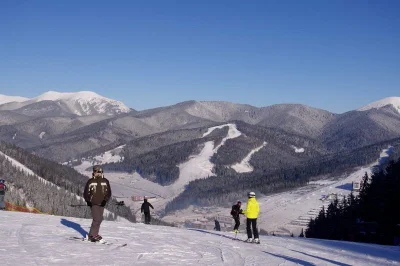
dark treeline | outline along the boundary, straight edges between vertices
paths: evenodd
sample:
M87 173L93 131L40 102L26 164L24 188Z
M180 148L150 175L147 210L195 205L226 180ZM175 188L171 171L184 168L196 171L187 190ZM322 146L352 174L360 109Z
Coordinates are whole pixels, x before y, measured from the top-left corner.
M328 153L325 146L319 141L310 137L298 134L292 133L287 132L281 129L254 125L249 125L243 122L239 121L234 121L239 131L240 131L247 136L255 138L264 140L268 143L273 144L284 150L289 150L293 151L291 145L301 148L305 148L305 152L301 154L296 154L305 157L313 157Z
M167 213L175 210L187 208L191 205L204 206L223 206L227 207L231 205L231 203L239 199L245 199L249 190L254 190L257 194L261 193L266 194L288 190L288 189L304 185L307 183L307 179L302 179L295 177L289 177L280 180L279 176L264 176L260 178L256 176L248 174L233 174L231 175L219 175L197 180L190 182L185 191L168 203L165 210ZM228 171L233 171L229 169L225 169Z
M306 185L313 178L330 175L332 176L339 175L351 170L356 167L372 163L377 160L382 150L389 145L385 142L376 145L372 145L349 152L342 152L337 154L318 157L314 158L291 167L285 167L284 163L282 168L278 169L269 170L263 161L251 160L254 171L250 173L237 173L231 168L219 165L216 165L214 172L216 176L207 177L190 182L186 190L166 205L166 213L180 209L186 208L192 204L200 206L213 206L217 205L228 206L233 201L246 198L246 193L251 190L265 195L285 191L297 187ZM395 149L400 146L400 143L396 143Z
M249 125L243 122L235 121L238 129L242 134L239 138L229 139L225 143L212 158L212 162L219 166L229 166L239 162L246 157L251 150L262 145L265 141L267 143L262 149L252 155L250 163L254 168L260 172L269 174L280 169L291 168L313 158L319 157L326 152L321 144L314 140L304 136L288 133L282 130L273 128L269 128L253 125ZM300 148L304 148L304 152L295 152L295 147Z
M259 139L252 138L245 135L242 135L236 138L227 140L224 145L219 148L217 153L214 154L210 160L212 163L220 165L232 165L241 161L245 157L254 149L262 145L263 141Z
M163 185L168 185L174 182L179 176L179 164L186 161L191 154L197 154L201 151L202 145L205 141L202 139L198 139L191 141L186 141L162 147L156 150L158 152L151 152L140 155L129 160L125 159L122 165L126 165L138 173L143 177L153 182Z
M132 140L127 143L125 139L120 139L114 142L78 155L77 159L82 158L91 158L97 156L115 148L122 145L125 145L121 154L125 158L129 161L134 160L135 157L141 154L145 154L162 146L169 145L183 141L191 140L191 139L200 137L204 130L203 128L197 128L195 129L173 130L166 132L158 133L143 137ZM81 164L80 159L75 164Z
M206 132L206 128L200 128L163 133L159 133L134 140L127 144L123 151L124 161L119 163L106 164L103 168L114 171L136 171L143 177L163 185L168 185L174 182L179 176L179 168L176 166L186 161L190 155L198 154L202 147L204 142L212 140L215 146L219 145L223 138L227 136L229 127L226 126L215 130L205 138L199 137ZM228 139L225 143L211 159L221 173L226 172L223 168L239 162L248 155L251 150L262 145L264 141L268 144L252 156L251 163L256 170L255 176L259 177L279 170L301 164L301 162L320 155L323 150L316 142L309 138L293 134L287 133L281 130L273 129L251 125L238 121L234 121L239 130L243 132L242 136L232 139ZM296 153L293 146L305 148L305 152L301 153ZM232 172L235 176L240 174Z
M67 190L79 195L82 196L83 194L84 187L88 178L69 167L61 165L57 163L40 157L29 153L18 147L4 142L0 142L0 150L5 154L13 158L33 171L34 173L48 181Z
M17 205L34 207L40 211L46 213L65 216L85 218L89 218L91 217L89 208L75 207L69 205L87 205L83 200L79 200L74 194L62 188L60 189L55 186L40 180L36 176L29 175L13 166L11 162L4 157L0 155L0 175L6 179L6 183L9 188L6 193L5 199L10 202Z
M390 156L390 160L394 160L394 161L398 159L396 158L400 158L400 150L398 147L397 149L395 145L391 150ZM400 143L400 140L399 141ZM400 148L400 145L399 146Z
M0 155L0 174L11 188L10 193L6 193L7 198L13 203L23 206L28 203L42 212L59 215L88 218L89 208L83 207L72 207L69 205L87 205L82 199L77 199L76 195L82 196L88 177L80 174L73 169L31 154L13 145L2 142L0 144L0 151L21 163L43 179L50 182L50 184L40 180L36 177L27 174L23 171L11 164L6 157ZM127 206L116 206L116 200L112 199L106 206L108 210L114 213L114 216L110 215L105 217L112 220L119 216L135 222L135 217Z
M366 173L363 179L359 194L356 198L352 193L348 197L340 200L336 199L328 206L327 210L322 209L316 219L311 220L306 231L306 237L315 238L369 242L383 244L393 244L395 236L400 237L397 225L400 224L399 200L400 190L400 159L397 162L391 161L385 169L374 173L370 178Z
M116 141L106 145L100 147L78 155L76 155L80 157L76 157L80 159L83 158L91 158L99 155L116 148L122 145L124 145L125 141L120 139ZM78 161L77 163L79 164L81 163L79 159Z
M131 146L124 148L124 161L117 163L111 163L103 165L105 170L120 171L135 171L145 178L153 182L163 185L168 185L179 179L179 169L178 165L188 160L189 156L200 153L201 149L204 147L204 143L208 141L214 141L215 145L220 142L227 132L227 128L214 130L209 136L187 141L183 141L161 147L143 154L133 151ZM143 145L140 141L134 141L136 147ZM194 131L197 135L198 128ZM147 137L142 141L147 142ZM163 140L169 142L172 140ZM159 139L156 141L163 141Z
M180 142L200 138L205 131L205 128L198 128L194 129L174 130L154 134L135 139L127 143L123 150L122 155L128 161L132 160L139 155L147 153L157 149L163 146L171 145Z

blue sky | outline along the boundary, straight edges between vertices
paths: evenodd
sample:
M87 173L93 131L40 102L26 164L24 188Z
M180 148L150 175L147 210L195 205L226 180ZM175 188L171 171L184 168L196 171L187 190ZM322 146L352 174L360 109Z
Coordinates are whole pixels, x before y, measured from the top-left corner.
M258 107L282 103L299 103L339 113L354 109L370 102L391 96L400 96L400 1L356 1L306 1L285 0L279 1L168 0L156 1L40 1L2 0L0 4L0 94L34 97L50 90L66 92L90 90L105 96L122 101L130 107L140 110L168 105L187 100L212 100L251 104Z

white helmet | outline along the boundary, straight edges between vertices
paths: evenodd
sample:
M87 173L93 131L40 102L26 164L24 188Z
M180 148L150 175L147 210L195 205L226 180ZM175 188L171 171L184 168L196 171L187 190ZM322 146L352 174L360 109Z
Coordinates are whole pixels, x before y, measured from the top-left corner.
M255 197L255 192L249 192L248 195L249 198L254 197Z

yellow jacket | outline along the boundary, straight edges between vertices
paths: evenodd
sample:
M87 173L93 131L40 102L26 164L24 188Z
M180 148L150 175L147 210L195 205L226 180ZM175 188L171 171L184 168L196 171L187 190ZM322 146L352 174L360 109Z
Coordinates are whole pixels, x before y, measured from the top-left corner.
M250 219L254 219L258 217L259 211L259 205L255 198L249 198L247 203L245 213L246 213L246 217Z

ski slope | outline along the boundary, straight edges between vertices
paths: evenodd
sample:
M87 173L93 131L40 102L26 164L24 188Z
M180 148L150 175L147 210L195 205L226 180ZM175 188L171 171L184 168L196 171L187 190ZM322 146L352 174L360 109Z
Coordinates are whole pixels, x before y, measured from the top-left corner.
M254 170L250 163L251 156L255 153L262 149L266 144L267 146L267 142L264 142L263 145L260 146L254 149L239 163L237 163L231 166L234 170L238 173L252 172Z
M271 234L274 233L278 235L291 235L289 234L299 235L302 229L305 229L310 219L316 217L322 206L327 207L330 202L329 195L336 194L339 200L351 193L352 182L360 182L365 173L371 174L374 167L383 163L388 157L393 147L389 147L383 150L376 162L367 166L361 167L342 177L334 177L329 179L310 182L307 186L302 187L285 192L273 194L268 196L256 195L257 200L260 206L260 213L258 219L258 227L266 231ZM209 223L203 223L204 227L212 225L215 217L224 221L221 224L221 230L226 231L232 231L234 222L230 215L230 208L218 207L207 208L195 207L190 207L176 212L163 217L163 220L168 222L183 223L187 220L194 221L199 221L202 219L208 219ZM244 231L245 225L245 217L241 215L241 227ZM242 207L245 208L247 200L246 198L239 198L243 203Z
M231 266L242 265L288 265L400 265L400 247L375 245L335 241L265 236L260 236L261 244L257 245L232 240L233 234L220 232L191 229L186 229L122 222L103 221L100 233L111 245L70 240L69 237L79 237L87 233L92 220L67 217L0 211L0 247L1 265L131 265L227 265ZM244 239L245 235L239 234L239 238Z
M261 209L259 218L260 224L260 228L264 228L265 230L277 232L280 234L289 234L292 232L298 236L302 228L306 228L310 218L315 218L322 206L327 207L330 202L329 195L336 195L340 201L345 195L347 197L351 192L353 182L360 182L365 173L371 176L373 167L382 164L389 156L393 147L389 147L382 151L379 158L375 163L360 168L343 178L323 180L311 182L307 186L294 190L265 197L259 198L258 201Z
M213 175L212 171L214 164L210 162L210 158L217 152L219 148L223 146L227 140L239 137L242 133L237 128L235 124L226 124L218 126L211 127L202 135L205 137L212 133L216 129L228 127L228 133L216 147L213 141L209 141L205 142L203 147L199 154L191 155L187 161L176 166L179 167L179 178L172 184L168 186L162 186L142 178L139 174L135 173L108 172L104 174L110 182L114 196L119 200L123 200L137 215L142 202L133 202L130 200L132 196L142 196L157 197L151 202L157 211L164 210L166 204L179 194L184 191L186 185L190 182L197 179L208 177ZM100 164L108 162L118 161L123 159L118 155L123 146L121 146L116 149L107 152L102 155L89 160L84 160L80 165L73 167L82 174L90 176L92 171L85 171L91 166L98 163Z

